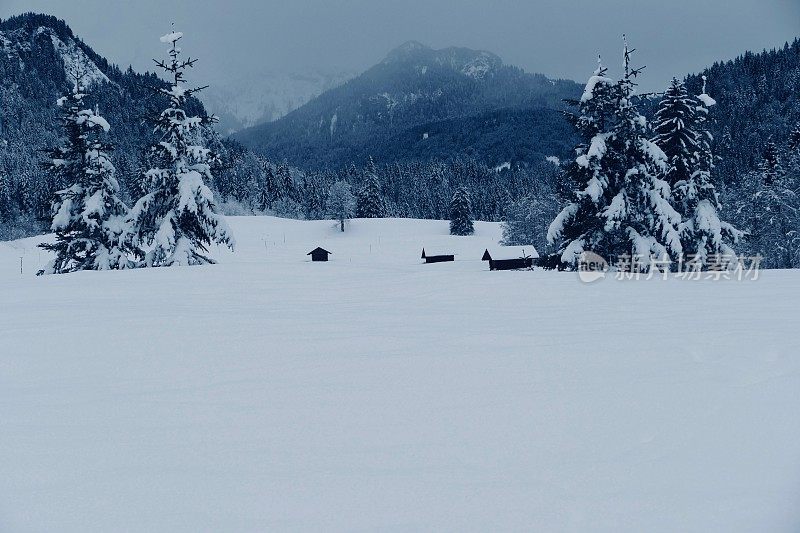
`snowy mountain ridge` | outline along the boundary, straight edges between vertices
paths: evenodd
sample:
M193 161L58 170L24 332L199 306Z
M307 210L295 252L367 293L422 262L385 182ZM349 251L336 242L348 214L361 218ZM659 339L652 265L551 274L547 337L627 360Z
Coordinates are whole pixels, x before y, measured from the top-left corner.
M495 54L482 50L474 50L462 47L448 47L441 49L434 49L416 41L408 41L389 52L383 62L384 64L412 62L417 70L423 75L427 73L428 68L432 65L444 66L477 80L483 79L487 76L497 71L503 64L502 59Z
M66 78L71 79L76 72L82 73L84 83L91 84L110 81L98 66L84 51L73 37L61 38L52 27L39 26L29 34L22 28L4 32L0 30L0 50L10 59L15 58L24 66L24 60L21 53L31 52L33 40L42 35L49 37L56 54L61 60Z

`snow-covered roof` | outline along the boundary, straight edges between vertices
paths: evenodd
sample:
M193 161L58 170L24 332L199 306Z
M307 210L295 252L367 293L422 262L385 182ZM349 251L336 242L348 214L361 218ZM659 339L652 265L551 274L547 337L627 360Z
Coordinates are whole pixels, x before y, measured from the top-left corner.
M442 255L456 255L452 249L445 249L438 247L431 248L426 246L422 250L422 257L430 257Z

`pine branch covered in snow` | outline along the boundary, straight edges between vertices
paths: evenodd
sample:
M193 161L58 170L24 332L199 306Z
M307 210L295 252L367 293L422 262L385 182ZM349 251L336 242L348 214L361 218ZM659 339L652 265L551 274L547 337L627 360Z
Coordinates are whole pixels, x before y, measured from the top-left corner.
M233 249L233 236L223 216L217 212L213 194L205 181L212 181L211 164L217 157L204 145L202 128L214 122L214 116L188 116L184 108L189 97L204 87L190 89L185 86L184 71L195 64L195 59L180 59L181 49L176 45L184 34L173 32L160 39L170 45L169 60L156 62L172 79L169 87L156 89L169 98L170 105L154 122L154 130L161 135L161 140L151 148L151 156L156 165L145 172L142 181L145 195L137 201L130 213L131 232L133 239L145 249L145 265L152 266L192 265L214 262L204 254L211 243L224 244Z

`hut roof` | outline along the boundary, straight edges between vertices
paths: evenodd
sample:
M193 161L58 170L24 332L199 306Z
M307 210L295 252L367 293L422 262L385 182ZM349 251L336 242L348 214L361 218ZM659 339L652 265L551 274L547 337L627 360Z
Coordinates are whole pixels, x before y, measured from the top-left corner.
M487 260L486 253L490 254L492 259L500 259L519 258L525 256L536 258L540 256L533 245L511 246L504 246L498 245L496 246L490 246L484 253L484 260Z
M320 247L318 247L316 248L307 254L307 255L311 255L315 253L319 253L320 252L328 254L332 254L332 252L330 252Z
M457 255L453 249L449 249L442 247L435 247L432 252L430 248L422 248L422 257L423 259L430 256L449 255Z

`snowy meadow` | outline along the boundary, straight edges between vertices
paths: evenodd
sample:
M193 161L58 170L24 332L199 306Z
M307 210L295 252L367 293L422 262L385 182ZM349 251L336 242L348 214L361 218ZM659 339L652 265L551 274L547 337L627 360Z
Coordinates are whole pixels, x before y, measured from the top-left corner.
M800 349L797 271L765 270L756 281L669 280L580 282L576 273L536 270L491 273L480 259L485 247L496 257L519 257L522 248L499 248L500 224L476 222L474 237L450 236L447 221L355 219L342 234L334 221L301 221L264 217L228 217L237 240L237 251L213 250L217 265L33 276L49 259L36 238L0 243L0 332L0 531L257 531L280 530L413 531L788 531L800 528L800 424ZM455 253L455 262L423 265L419 252ZM305 254L318 245L332 252L329 263L312 263Z

